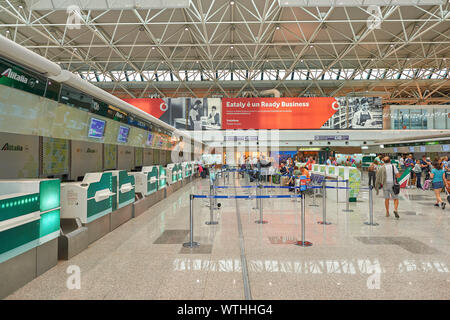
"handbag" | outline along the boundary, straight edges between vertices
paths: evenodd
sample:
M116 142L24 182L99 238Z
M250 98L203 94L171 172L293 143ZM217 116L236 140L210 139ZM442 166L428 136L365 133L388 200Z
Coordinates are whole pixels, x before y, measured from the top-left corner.
M394 194L397 195L400 193L400 185L399 185L395 176L394 170L394 166L392 165L393 182L393 184L392 189Z

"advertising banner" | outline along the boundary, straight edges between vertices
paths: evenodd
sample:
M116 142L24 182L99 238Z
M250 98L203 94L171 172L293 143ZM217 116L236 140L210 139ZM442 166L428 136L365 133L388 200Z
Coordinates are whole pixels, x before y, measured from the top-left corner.
M116 168L117 156L117 146L112 144L104 144L104 170L112 170Z
M32 178L37 178L39 171L39 137L37 136L13 134L11 133L0 133L0 179Z
M134 153L134 148L129 146L123 146L119 145L118 148L118 169L121 170L130 170L134 168L135 161L134 158L135 154Z
M196 98L141 98L124 100L145 112L179 129L196 130L244 129L351 129L382 129L382 109L381 98L377 97L318 97L276 98L264 97L262 98ZM334 138L345 140L345 135Z
M101 143L97 143L80 141L71 141L71 170L70 175L71 179L76 180L88 172L102 172L102 149L103 145Z
M335 98L325 98L226 98L222 99L222 114L223 118L222 129L271 129L275 128L280 129L320 129L330 117L335 113L339 106Z
M58 175L69 174L69 140L45 137L43 137L43 152L42 173L44 177L54 175Z

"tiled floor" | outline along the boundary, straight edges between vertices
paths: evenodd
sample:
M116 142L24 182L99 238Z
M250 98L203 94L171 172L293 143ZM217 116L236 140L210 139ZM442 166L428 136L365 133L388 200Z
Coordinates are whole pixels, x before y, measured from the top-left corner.
M270 223L262 225L254 222L260 217L253 200L221 199L222 208L213 214L220 224L213 226L204 225L209 218L208 200L196 199L194 203L195 221L195 239L201 246L192 250L182 247L182 243L189 240L189 193L205 194L209 191L208 180L197 180L150 209L144 214L128 222L91 245L88 249L69 261L59 262L57 266L8 297L10 299L244 299L248 293L252 299L450 299L450 209L433 208L433 192L413 189L402 190L399 212L401 219L385 218L383 198L374 195L374 219L380 225L368 226L363 224L368 218L368 191L362 191L357 202L349 205L354 212L343 212L346 205L327 200L327 220L333 223L327 227L316 223L322 219L322 207L309 206L312 200L310 196L306 199L306 240L311 241L314 246L305 248L293 245L300 237L300 203L289 199L264 199L264 219ZM66 271L71 264L81 269L81 289L68 290L66 284L69 275ZM218 193L234 195L235 189L223 189ZM255 191L238 189L237 195ZM239 233L238 214L241 222L242 242ZM288 193L284 188L275 193ZM320 205L322 200L318 198L315 202Z

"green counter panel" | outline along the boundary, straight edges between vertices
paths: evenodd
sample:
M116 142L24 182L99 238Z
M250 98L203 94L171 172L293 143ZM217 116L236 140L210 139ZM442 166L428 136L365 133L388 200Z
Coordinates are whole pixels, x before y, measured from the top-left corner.
M39 199L40 199L39 194L30 194L28 195L0 200L0 221L4 221L10 219L24 215L39 211L40 202Z
M134 186L135 184L135 180L134 176L130 175L128 175L126 171L120 171L119 174L119 184L120 182L119 188L123 185L129 183ZM128 192L124 193L119 192L119 203L122 204L130 201L134 199L135 197L135 193L134 189L133 189Z
M95 201L95 199L91 199L87 201L87 217L89 222L98 218L102 215L107 213L112 212L112 197L110 197L106 199L98 202Z
M3 254L11 250L15 249L19 247L38 240L39 236L40 228L40 220L36 220L23 225L0 232L0 254ZM34 243L31 247L35 247Z
M157 181L152 183L150 181L151 178L158 178L158 171L157 167L153 167L152 171L148 173L148 184L147 188L148 194L150 194L156 192L158 189L158 183Z
M112 173L110 172L107 172L103 173L101 178L99 182L92 183L90 184L88 189L87 196L88 199L94 197L97 191L101 190L108 189L112 192Z
M117 184L117 176L112 176L112 183L111 190L114 194L112 197L112 211L118 210L117 209L117 199L118 195Z
M41 238L50 234L56 232L60 230L60 210L58 209L43 214L41 215L40 226L40 238Z
M57 180L46 180L40 182L40 212L44 212L49 210L58 208L60 205L60 180L56 179Z

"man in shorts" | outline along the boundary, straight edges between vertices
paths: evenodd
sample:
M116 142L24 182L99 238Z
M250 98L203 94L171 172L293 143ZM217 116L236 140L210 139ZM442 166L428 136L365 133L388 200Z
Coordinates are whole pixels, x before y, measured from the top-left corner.
M377 194L382 185L384 195L386 212L386 217L390 217L389 210L389 200L393 198L394 204L394 214L397 219L399 219L398 211L399 197L394 193L392 188L394 184L394 180L393 177L399 178L400 174L395 166L391 162L390 158L387 155L383 160L384 166L379 169L376 174L376 179L375 187Z

